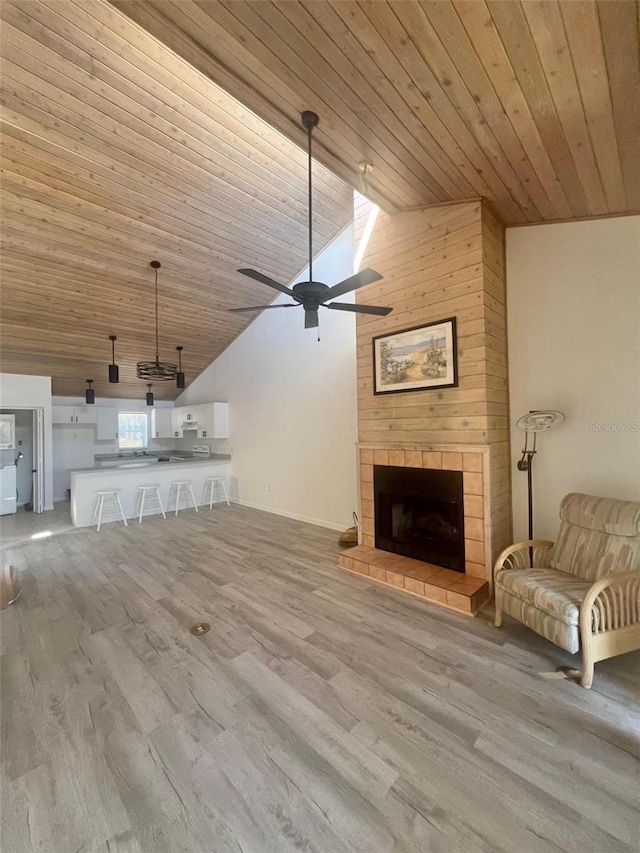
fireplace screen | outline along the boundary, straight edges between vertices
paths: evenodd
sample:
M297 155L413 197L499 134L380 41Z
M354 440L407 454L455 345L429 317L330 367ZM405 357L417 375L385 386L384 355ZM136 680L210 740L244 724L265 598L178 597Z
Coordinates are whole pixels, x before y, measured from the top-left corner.
M462 474L458 472L385 466L374 466L375 523L375 544L377 548L458 571L464 572L464 520Z

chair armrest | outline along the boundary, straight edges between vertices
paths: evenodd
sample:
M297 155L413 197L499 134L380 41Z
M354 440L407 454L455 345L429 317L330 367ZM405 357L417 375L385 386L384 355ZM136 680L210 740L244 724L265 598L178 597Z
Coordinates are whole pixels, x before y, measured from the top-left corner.
M532 568L532 561L534 566L540 568L547 568L549 564L549 555L554 542L546 540L528 540L513 545L505 549L498 557L494 566L494 578L499 571L507 569L519 569Z
M589 589L580 608L580 632L583 637L589 634L598 634L632 625L640 624L640 569L610 575L595 582Z

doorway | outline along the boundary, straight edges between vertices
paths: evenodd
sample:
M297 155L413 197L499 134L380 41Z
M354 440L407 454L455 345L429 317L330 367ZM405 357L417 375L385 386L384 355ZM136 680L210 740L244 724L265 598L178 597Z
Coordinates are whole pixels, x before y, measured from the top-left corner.
M15 466L15 511L23 511L44 512L44 410L40 408L31 409L22 408L0 409L0 414L12 415L15 423L14 447L0 450L0 465L4 470Z

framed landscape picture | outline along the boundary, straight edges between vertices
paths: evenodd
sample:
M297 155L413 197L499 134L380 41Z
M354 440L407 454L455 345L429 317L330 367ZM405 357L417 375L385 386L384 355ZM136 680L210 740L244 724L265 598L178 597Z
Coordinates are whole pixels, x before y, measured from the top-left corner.
M374 378L374 394L394 393L457 386L456 317L417 327L373 338Z

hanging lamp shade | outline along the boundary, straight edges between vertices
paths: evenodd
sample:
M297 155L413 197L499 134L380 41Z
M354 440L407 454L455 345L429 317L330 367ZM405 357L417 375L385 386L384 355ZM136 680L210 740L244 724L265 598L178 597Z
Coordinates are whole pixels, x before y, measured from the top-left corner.
M176 377L177 369L175 364L159 361L159 354L158 311L158 270L161 266L159 261L155 260L150 262L150 266L154 269L155 273L155 361L145 361L137 363L137 374L138 378L147 379L152 379L158 381L174 380Z
M114 335L110 335L109 340L111 341L112 349L112 362L109 366L108 374L109 376L109 383L114 384L119 383L119 366L115 362L115 342L118 338Z
M93 380L88 379L86 381L89 387L85 391L85 402L88 404L95 404L95 392L92 386Z
M185 389L185 375L182 370L181 359L182 346L177 346L176 349L178 352L178 370L176 374L176 384L177 388L181 389Z
M154 406L154 395L152 392L152 385L150 382L147 386L148 390L146 396L146 402L147 406Z

